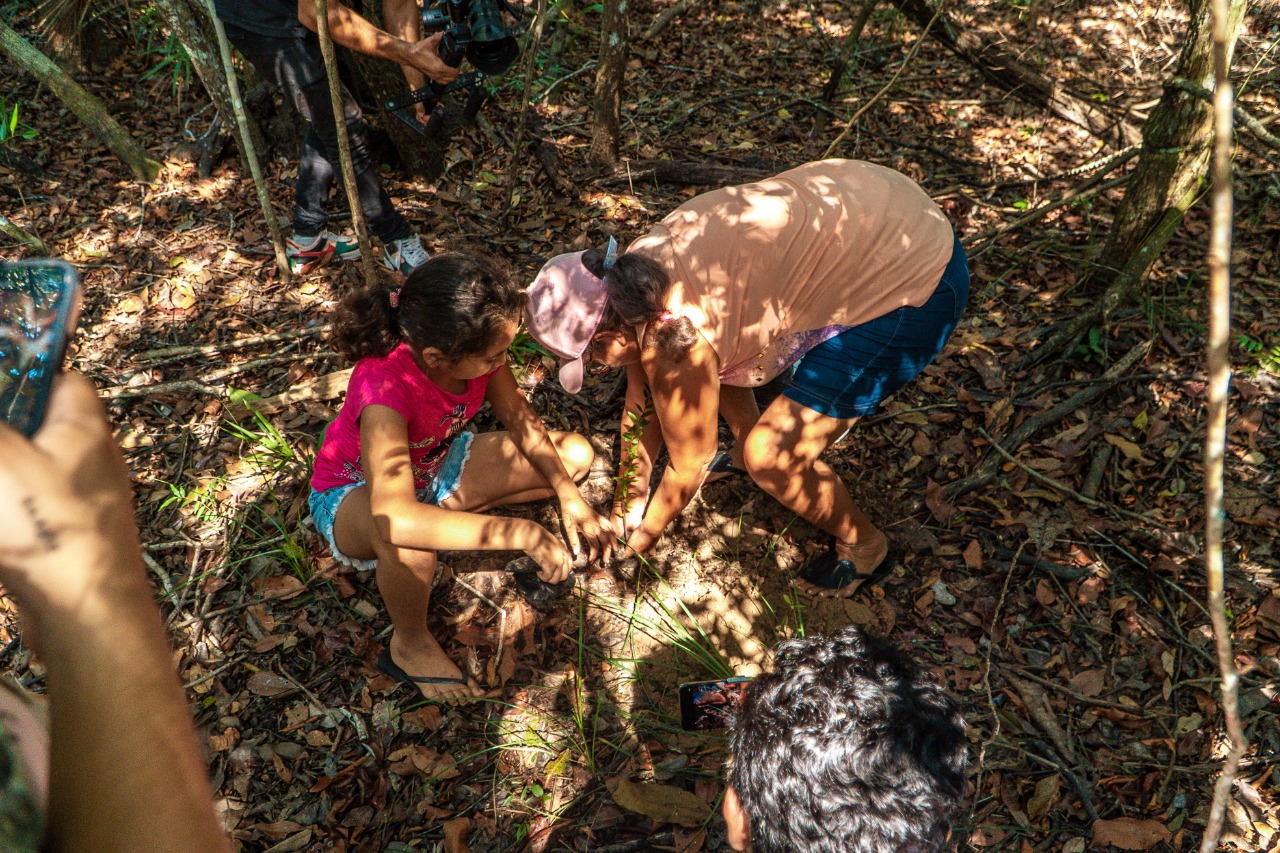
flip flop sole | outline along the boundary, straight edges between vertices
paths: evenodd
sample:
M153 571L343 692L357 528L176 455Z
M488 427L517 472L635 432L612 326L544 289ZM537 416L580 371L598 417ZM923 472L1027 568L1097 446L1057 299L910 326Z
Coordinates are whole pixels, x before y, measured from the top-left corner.
M859 574L852 562L838 558L833 548L823 552L812 559L798 571L796 577L824 590L829 590L841 596L847 588L857 582L858 586L850 595L883 581L889 574L897 563L896 553L891 546L885 556L871 573Z

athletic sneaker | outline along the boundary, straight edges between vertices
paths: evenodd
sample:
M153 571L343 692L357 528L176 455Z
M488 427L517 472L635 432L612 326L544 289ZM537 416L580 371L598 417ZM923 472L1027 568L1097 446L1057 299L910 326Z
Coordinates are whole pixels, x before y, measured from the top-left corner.
M302 237L295 235L286 239L286 252L291 272L295 274L307 274L328 262L335 252L335 245L323 233L312 237Z
M383 263L389 269L407 275L427 261L429 256L424 248L418 235L411 235L407 237L391 241L386 244L383 255Z
M345 261L360 260L360 248L358 240L354 235L344 234L336 234L325 230L321 235L331 243L338 258Z

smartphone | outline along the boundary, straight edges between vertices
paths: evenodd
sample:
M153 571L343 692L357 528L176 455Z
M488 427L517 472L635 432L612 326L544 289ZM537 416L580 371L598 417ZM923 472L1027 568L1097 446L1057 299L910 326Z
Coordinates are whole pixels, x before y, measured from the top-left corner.
M35 433L43 421L54 377L61 369L69 336L73 331L79 315L81 292L79 276L70 264L56 259L0 263L0 419L29 437Z
M686 731L703 731L725 728L731 725L740 707L745 690L751 679L746 677L734 677L725 679L683 683L679 687L679 696L682 728Z

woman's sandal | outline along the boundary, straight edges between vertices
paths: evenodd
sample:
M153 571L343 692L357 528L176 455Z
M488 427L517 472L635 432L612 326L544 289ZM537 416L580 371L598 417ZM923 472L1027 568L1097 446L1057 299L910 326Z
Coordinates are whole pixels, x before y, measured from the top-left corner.
M469 687L472 682L464 671L460 677L413 676L407 673L392 659L389 649L385 647L379 652L376 663L377 667L382 673L395 680L412 688L419 697L428 702L462 702L475 700L482 697L470 696L455 696L423 697L417 686L421 684L438 685L453 685Z
M833 545L809 560L797 573L797 577L816 587L835 592L837 597L848 597L885 579L898 562L892 545L872 572L864 574L858 572L852 561L839 558ZM856 583L858 588L846 594L844 590Z
M719 451L708 466L707 473L704 479L704 484L709 484L730 476L745 475L746 471L733 463L732 458L728 451Z

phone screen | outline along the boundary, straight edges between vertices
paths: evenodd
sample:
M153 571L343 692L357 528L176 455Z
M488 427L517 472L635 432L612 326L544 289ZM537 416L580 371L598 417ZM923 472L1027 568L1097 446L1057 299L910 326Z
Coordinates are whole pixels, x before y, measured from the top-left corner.
M0 418L30 437L42 424L53 379L61 367L68 337L77 320L80 296L79 278L73 267L62 261L42 260L0 264Z
M682 729L689 731L703 731L729 727L740 708L743 696L750 679L744 676L725 679L685 683L680 685L679 690Z

